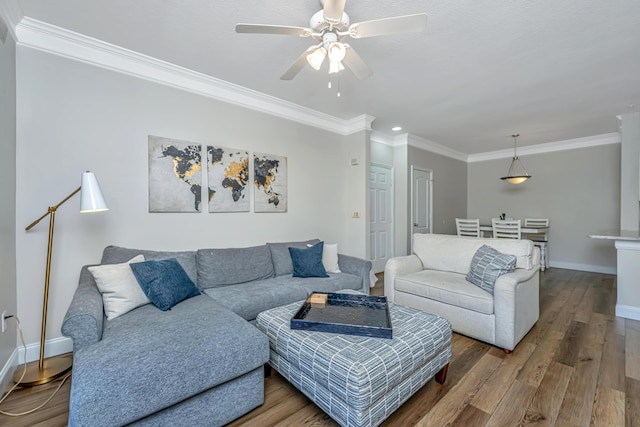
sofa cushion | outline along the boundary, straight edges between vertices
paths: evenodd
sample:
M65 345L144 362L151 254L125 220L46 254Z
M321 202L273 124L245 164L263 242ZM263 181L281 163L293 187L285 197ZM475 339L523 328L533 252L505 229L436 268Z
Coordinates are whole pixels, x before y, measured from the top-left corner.
M190 279L184 270L175 258L163 260L152 260L143 262L133 263L130 266L132 271L145 294L157 308L163 311L167 311L180 302L187 299L201 294L196 286Z
M204 290L204 293L246 320L251 321L255 319L258 313L271 308L297 301L302 300L307 298L309 291L303 287L296 286L290 283L278 281L276 277L266 280L256 281L239 284L232 286L208 288ZM312 280L310 279L300 279L303 280Z
M201 249L197 251L197 284L202 289L238 284L273 277L273 265L269 248L265 245L251 247L220 249Z
M314 292L336 292L347 289L358 290L362 290L362 279L358 276L352 274L338 273L329 274L330 279L322 278L297 278L289 276L284 276L276 277L275 280L281 284L289 286L293 285L297 288L305 289L308 295Z
M456 273L434 270L423 270L396 278L395 283L395 289L398 291L430 299L451 305L485 314L492 314L494 309L494 301L492 295L466 280L464 275Z
M506 254L511 254L517 256L516 267L530 270L533 266L533 259L534 246L531 241L510 239L491 239L432 234L413 234L413 251L420 259L425 269L429 269L453 272L466 275L470 269L472 259L476 252L482 245L486 245Z
M267 337L250 324L206 295L202 295L180 302L171 311L161 312L150 303L106 323L102 340L94 345L84 347L74 354L73 383L73 397L70 402L70 412L92 413L100 417L101 425L125 425L136 421L147 415L179 403L215 386L226 383L263 365L269 359L269 345ZM135 396L145 396L141 400Z
M320 242L307 248L300 248L288 247L291 256L293 268L293 277L300 277L304 278L313 277L329 277L324 267L322 258L323 252L323 242Z
M100 291L103 301L105 316L110 320L128 312L140 306L151 302L145 294L136 279L130 266L130 263L145 262L144 256L140 254L125 263L117 264L109 264L88 267L95 280L97 286Z
M104 248L101 264L109 264L124 263L135 256L140 254L144 255L145 260L159 260L172 258L176 258L187 274L192 281L196 282L197 278L196 255L196 251L160 251L133 249L110 245Z
M309 244L314 245L320 241L317 239L312 239L312 240L293 242L269 243L267 245L271 253L271 257L273 262L274 272L275 276L278 276L292 274L293 270L293 266L290 254L288 249L289 247L300 248L306 248Z
M516 260L516 256L502 253L489 246L483 245L476 252L472 260L470 270L465 279L470 282L493 295L494 284L498 277L504 274L511 272L515 269Z

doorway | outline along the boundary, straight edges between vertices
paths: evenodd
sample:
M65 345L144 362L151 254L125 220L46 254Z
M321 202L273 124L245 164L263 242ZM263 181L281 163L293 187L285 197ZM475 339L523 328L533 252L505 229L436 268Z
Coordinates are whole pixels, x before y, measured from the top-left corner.
M370 168L370 258L372 264L372 271L376 273L384 271L387 260L393 257L393 249L394 245L393 232L393 171L392 167L386 165L371 163Z
M410 239L411 237L411 253L413 246L413 241L412 236L416 233L421 233L425 234L432 233L432 171L416 168L412 166L411 169L411 216L410 220L411 228Z

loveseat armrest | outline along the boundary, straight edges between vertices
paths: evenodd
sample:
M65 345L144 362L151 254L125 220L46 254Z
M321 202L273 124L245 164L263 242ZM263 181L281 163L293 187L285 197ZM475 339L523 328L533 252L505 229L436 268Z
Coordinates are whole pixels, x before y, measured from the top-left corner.
M74 352L83 347L98 343L102 338L102 333L104 316L103 301L92 274L88 271L88 266L84 266L81 271L80 275L79 284L64 318L61 331L64 336L72 338L73 344Z
M513 272L501 276L496 280L494 288L494 308L496 329L495 344L504 349L513 350L516 345L527 333L539 318L539 265L535 264L531 270L517 269Z
M341 272L351 274L358 276L362 279L362 292L368 295L370 292L370 275L372 264L370 261L355 257L342 254L338 254L338 264Z
M393 302L394 300L395 279L397 277L423 270L423 265L420 259L417 255L413 254L411 255L398 257L394 257L388 260L385 266L384 277L384 294L387 298L389 302Z

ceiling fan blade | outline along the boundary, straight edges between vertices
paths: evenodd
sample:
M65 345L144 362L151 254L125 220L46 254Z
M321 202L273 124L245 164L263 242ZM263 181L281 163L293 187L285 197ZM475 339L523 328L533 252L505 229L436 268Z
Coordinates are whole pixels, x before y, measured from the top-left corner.
M246 24L240 23L236 25L236 32L239 33L266 34L291 35L302 37L307 37L312 34L312 30L308 28L276 25L256 24Z
M347 66L359 79L363 80L371 76L373 72L367 64L363 60L355 51L349 44L345 44L346 49L346 53L344 59L342 60L343 64Z
M341 21L345 8L346 0L324 0L323 5L323 13L324 19L332 23L336 23Z
M397 33L414 32L420 32L426 30L427 20L427 14L421 13L410 15L393 17L356 23L352 24L349 28L349 35L354 38L361 38L385 35Z
M307 63L307 56L313 51L319 47L313 46L303 52L294 62L290 67L280 78L282 80L292 80L304 67Z

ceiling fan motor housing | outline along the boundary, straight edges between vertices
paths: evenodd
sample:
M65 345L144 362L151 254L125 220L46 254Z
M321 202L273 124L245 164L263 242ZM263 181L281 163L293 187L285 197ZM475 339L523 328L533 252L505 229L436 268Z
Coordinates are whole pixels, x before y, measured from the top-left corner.
M310 20L309 26L316 32L321 32L329 28L330 24L324 17L324 11L320 10L313 15ZM349 26L350 22L349 17L344 11L342 17L339 23L333 25L333 28L339 31L345 31Z

